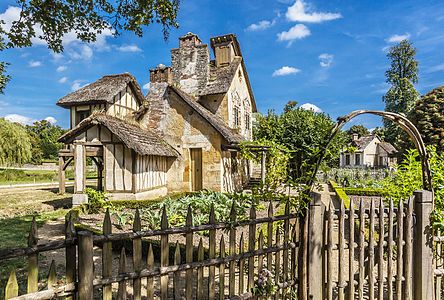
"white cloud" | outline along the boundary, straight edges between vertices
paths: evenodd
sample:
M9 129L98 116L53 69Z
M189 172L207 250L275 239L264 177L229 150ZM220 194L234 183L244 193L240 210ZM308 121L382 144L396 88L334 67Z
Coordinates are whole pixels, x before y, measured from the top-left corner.
M326 53L322 53L324 54L320 54L318 58L319 58L320 62L320 66L323 67L327 68L331 66L333 62L334 58L334 55Z
M402 41L403 40L408 39L412 36L408 33L406 33L401 35L397 34L393 35L386 39L385 41L389 43L398 43Z
M68 69L67 68L66 66L60 66L55 70L58 72L62 72Z
M57 119L53 118L55 117L49 116L44 119L45 120L50 123L53 124L57 123Z
M123 52L141 52L142 50L137 45L133 44L131 45L123 45L117 48L118 51Z
M294 40L299 39L305 38L311 34L310 30L304 25L302 24L296 24L296 25L289 29L289 31L284 31L278 34L278 40L281 41L288 41L290 46Z
M259 31L267 29L275 25L275 20L271 21L265 20L263 20L256 23L249 25L246 29L246 31Z
M66 76L61 78L57 81L60 83L66 83L68 79L68 76L67 78Z
M301 105L300 108L306 110L311 110L316 113L321 113L322 111L319 107L311 103L305 103Z
M343 17L340 13L318 12L313 12L311 8L308 4L301 0L297 0L293 5L289 7L286 13L286 18L291 21L297 22L312 23L320 23L325 21L329 21L341 18Z
M18 123L25 125L29 125L33 124L36 120L22 115L16 114L9 114L5 116L5 119L11 122Z
M436 65L427 69L426 72L428 73L432 73L437 72L444 71L444 63L442 64Z
M71 86L71 90L74 91L75 91L87 85L87 83L83 83L86 81L82 80L74 80Z
M42 66L42 62L41 61L37 61L31 60L30 62L29 60L28 66L32 68L38 67Z
M294 67L286 66L284 66L279 69L275 70L272 75L273 77L280 76L284 76L298 73L300 70Z
M86 45L82 45L78 50L71 49L67 51L68 54L72 59L77 60L87 60L91 59L93 55L93 51L91 47Z
M149 90L150 88L150 82L149 82L145 84L144 84L142 88L145 90Z

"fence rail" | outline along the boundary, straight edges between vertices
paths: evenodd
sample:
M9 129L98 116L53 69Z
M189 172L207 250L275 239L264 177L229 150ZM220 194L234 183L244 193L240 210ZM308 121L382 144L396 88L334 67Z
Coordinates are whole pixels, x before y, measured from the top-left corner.
M267 217L257 218L254 206L250 210L250 219L237 221L236 209L232 208L229 222L216 222L213 208L210 212L208 224L193 226L193 215L189 208L185 227L173 228L169 226L166 211L163 211L160 230L142 230L140 215L136 209L132 232L112 233L111 215L106 211L103 223L103 234L97 235L85 231L75 234L72 222L67 223L68 233L65 240L39 245L35 244L38 238L36 224L33 220L28 247L0 250L0 260L28 256L28 266L27 293L20 296L15 271L11 272L6 289L6 299L50 299L61 296L78 297L83 300L96 298L109 299L117 295L117 299L125 299L130 293L134 299L141 299L143 293L149 300L158 297L162 299L223 299L240 295L250 295L260 270L267 267L274 274L277 288L276 299L295 293L298 286L297 274L299 249L299 215L290 212L288 205L283 215L274 216L273 205L270 201ZM40 253L66 248L66 274L56 274L55 266L51 266L46 286L47 290L42 290L42 283L38 281L38 258ZM122 245L123 241L131 243L130 247L122 247L119 255L114 252L116 245ZM185 236L185 243L180 244L178 237ZM66 281L59 281L60 275L65 275ZM171 239L176 240L174 246L170 245ZM118 266L112 263L118 259Z
M306 299L441 299L442 279L444 275L444 237L440 232L432 234L430 220L433 206L432 193L418 190L412 198L398 203L371 200L369 204L352 202L348 210L342 203L326 207L316 194L305 217L292 213L287 205L283 214L275 216L272 202L265 217L257 218L256 211L252 206L248 220L237 220L235 208L231 210L229 222L217 222L212 208L206 225L193 226L192 208L188 209L185 227L170 228L167 213L163 211L159 230L143 230L138 210L136 210L132 232L113 233L109 211L104 216L102 234L97 235L84 231L75 233L72 221L67 223L65 240L37 245L38 234L35 219L32 223L27 248L0 250L0 260L24 257L27 261L27 273L22 285L26 284L26 293L19 296L19 284L15 270L11 272L5 291L6 299L50 299L63 296L69 299L128 299L223 299L239 297L246 299L252 298L252 288L257 286L258 274L265 268L273 273L277 289L271 297L277 300L289 298ZM61 249L65 252L65 267L57 272L54 260L44 281L39 281L39 254Z

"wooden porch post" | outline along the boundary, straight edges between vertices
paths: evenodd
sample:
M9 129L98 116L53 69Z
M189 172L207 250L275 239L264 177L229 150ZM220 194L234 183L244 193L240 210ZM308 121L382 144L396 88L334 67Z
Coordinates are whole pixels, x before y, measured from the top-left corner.
M263 147L262 149L261 164L261 176L262 184L265 185L266 169L266 151Z
M59 194L65 194L65 180L66 180L64 164L65 164L65 160L64 157L59 155L59 177Z
M86 159L85 146L82 144L74 144L74 164L75 168L74 173L74 191L72 205L79 205L88 201L86 193L84 194L86 186Z

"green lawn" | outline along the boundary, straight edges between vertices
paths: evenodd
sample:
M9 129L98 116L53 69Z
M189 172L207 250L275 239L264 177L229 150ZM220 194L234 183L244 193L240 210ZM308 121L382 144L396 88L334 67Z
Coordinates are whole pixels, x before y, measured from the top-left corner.
M27 244L27 240L33 216L31 214L26 216L22 216L5 219L0 219L0 248L6 248L25 247ZM16 258L0 261L0 299L3 299L4 295L4 291L10 272L14 269L16 270L17 276L20 283L20 288L21 292L25 292L26 274L26 258ZM68 209L60 209L55 211L39 213L35 215L38 226L40 227L48 221L58 219L62 217L67 213ZM41 269L41 271L43 277L48 270Z
M19 184L29 183L58 182L58 171L52 170L31 170L9 169L0 169L0 185ZM66 172L66 180L73 180L74 175L72 170L68 169ZM97 172L89 171L87 173L87 178L94 178L97 176Z

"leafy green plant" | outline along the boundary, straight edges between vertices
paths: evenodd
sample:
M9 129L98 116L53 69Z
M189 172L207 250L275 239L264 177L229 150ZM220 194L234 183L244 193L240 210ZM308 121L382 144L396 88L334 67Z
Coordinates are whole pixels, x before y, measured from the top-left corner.
M116 227L120 229L123 229L127 224L130 219L131 221L132 216L129 212L125 211L120 211L122 212L116 211L112 213L116 218L117 219L117 223Z
M274 279L274 275L268 270L264 268L259 271L258 278L255 282L253 287L252 290L253 295L258 296L270 296L274 294L277 290L277 286Z
M86 206L86 212L90 214L93 214L98 213L108 208L113 210L113 205L108 200L107 196L104 192L95 190L95 189L90 188L86 188L85 193L87 194L88 198L88 203L84 206Z
M190 206L193 213L193 225L196 226L203 224L208 223L211 206L214 205L215 218L217 222L228 222L230 217L231 208L234 207L238 220L242 220L248 218L248 210L254 204L258 209L260 208L252 195L248 195L240 193L226 194L218 192L206 191L204 190L194 194L185 196L178 199L174 199L168 198L161 202L153 203L151 207L141 209L140 212L141 217L148 229L159 229L161 220L162 210L165 209L171 226L178 227L185 225L188 208Z

